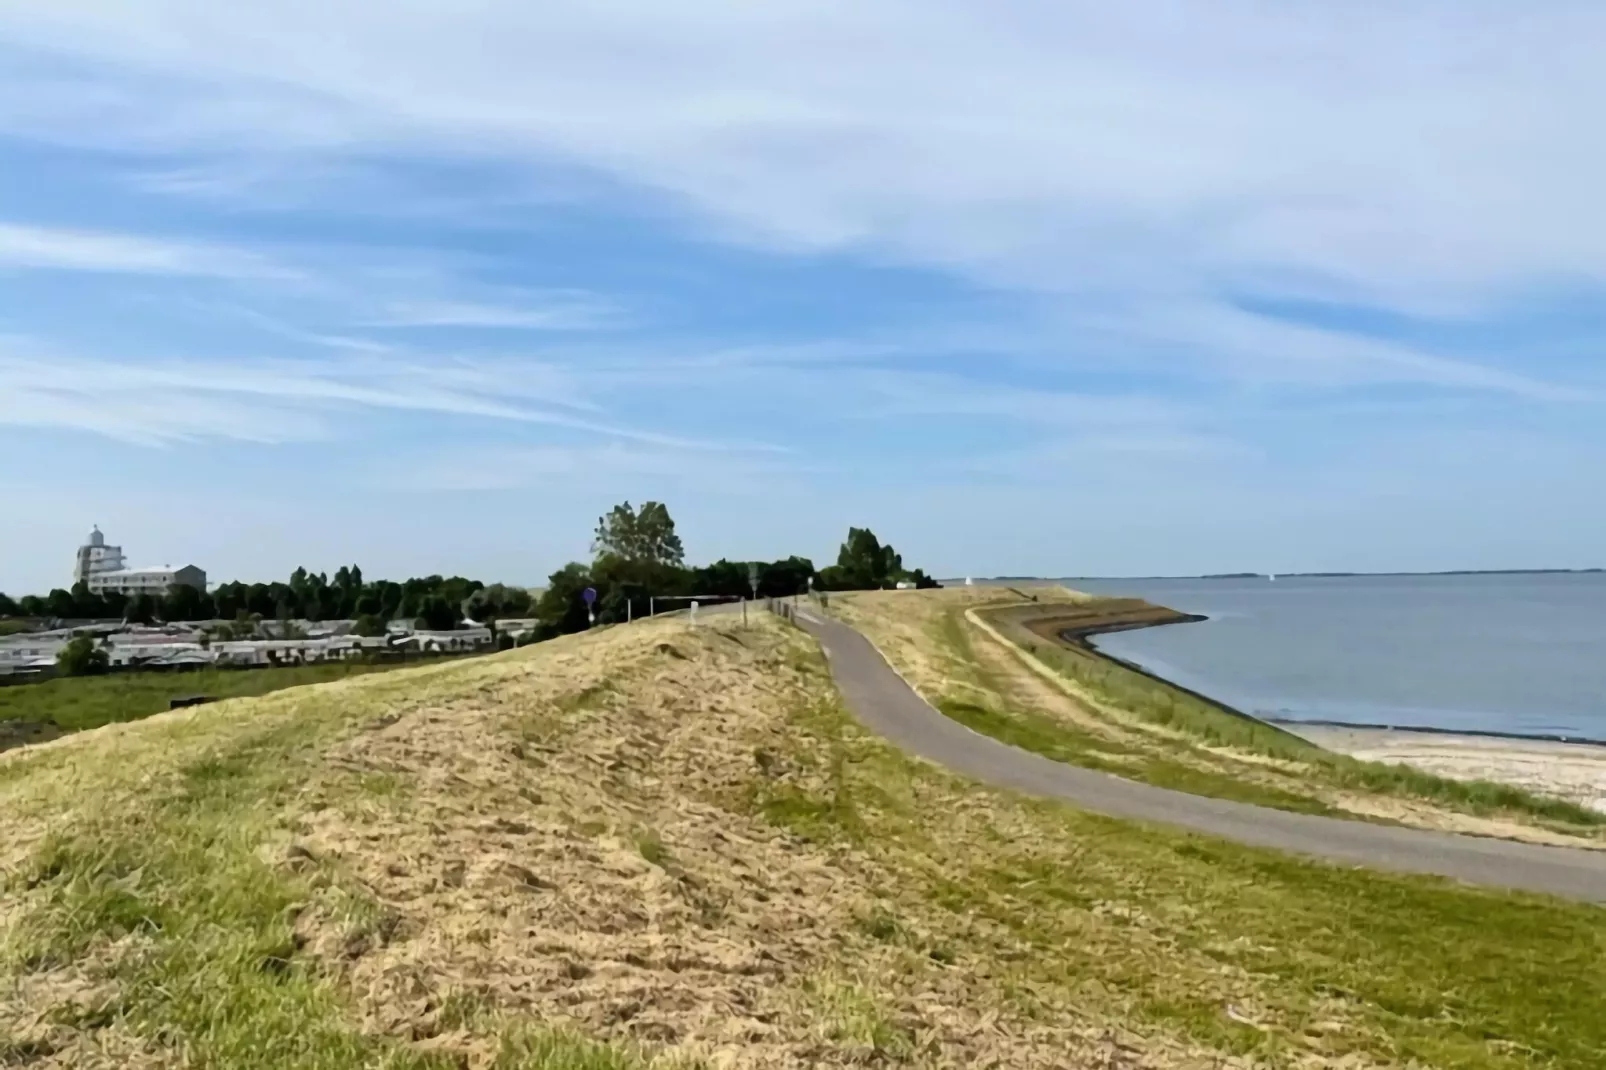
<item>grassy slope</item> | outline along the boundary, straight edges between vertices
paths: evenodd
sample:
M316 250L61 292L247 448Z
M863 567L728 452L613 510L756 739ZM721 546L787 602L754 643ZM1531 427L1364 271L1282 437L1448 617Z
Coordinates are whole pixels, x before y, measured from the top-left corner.
M168 709L169 699L204 694L218 699L262 695L290 687L332 681L397 667L391 664L344 663L237 670L208 669L173 673L119 673L86 677L70 677L0 688L0 731L8 721L50 726L62 733L76 732L109 724L138 720Z
M414 669L159 717L0 757L0 1064L34 1057L36 1066L154 1067L181 1050L196 1067L638 1068L726 1055L734 1066L1234 1065L1233 1056L1272 1066L1427 1066L1481 1070L1595 1069L1606 1061L1606 932L1599 909L1344 870L1112 821L980 789L904 756L860 731L840 707L817 649L801 634L763 617L747 630L656 621L468 662Z
M1093 607L1097 602L1057 588L1033 589L1038 598L1061 609L1019 608L1023 595L1003 588L969 588L909 596L904 592L873 592L832 598L831 611L863 630L933 704L975 730L1053 758L1184 791L1310 813L1336 813L1518 838L1596 840L1606 836L1606 816L1571 803L1504 785L1450 780L1401 766L1357 761L1330 753L1277 728L1233 714L1101 658L1047 640L1024 626L1023 616ZM966 620L968 610L1042 662L1059 683L1051 685Z

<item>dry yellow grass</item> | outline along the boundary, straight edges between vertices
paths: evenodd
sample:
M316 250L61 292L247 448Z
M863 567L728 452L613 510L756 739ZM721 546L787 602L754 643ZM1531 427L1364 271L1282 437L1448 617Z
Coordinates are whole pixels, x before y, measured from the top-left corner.
M742 628L734 618L647 622L481 659L218 704L89 733L0 758L0 1066L144 1067L640 1070L644 1068L857 1066L1151 1068L1456 1066L1487 1070L1598 1067L1603 1025L1563 1012L1600 994L1598 911L1322 867L1112 822L980 789L905 757L859 731L843 713L813 641L771 617Z

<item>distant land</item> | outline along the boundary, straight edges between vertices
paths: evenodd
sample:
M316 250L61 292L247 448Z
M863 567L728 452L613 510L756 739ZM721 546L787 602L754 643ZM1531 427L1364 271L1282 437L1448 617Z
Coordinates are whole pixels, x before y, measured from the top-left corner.
M1278 577L1299 578L1412 577L1425 576L1504 575L1598 574L1606 572L1602 567L1577 569L1552 568L1546 569L1507 569L1377 572L1348 572L1340 571L1275 573ZM1264 578L1269 574L1250 572L1195 575L1145 576L1076 576L1054 577L1030 576L973 577L974 582L1050 582L1060 580L1124 580L1251 579ZM944 579L945 584L963 583L963 579Z

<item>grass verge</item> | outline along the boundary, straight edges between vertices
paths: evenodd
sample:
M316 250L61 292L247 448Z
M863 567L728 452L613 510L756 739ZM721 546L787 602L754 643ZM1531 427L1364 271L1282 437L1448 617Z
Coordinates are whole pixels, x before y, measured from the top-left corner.
M1606 1056L1606 972L1606 915L1594 907L1460 888L1444 882L1328 866L1199 837L1109 820L1050 804L982 793L866 737L839 708L827 705L797 712L799 751L841 756L820 763L830 774L815 786L804 829L866 846L891 870L898 895L864 924L891 939L909 923L942 934L962 964L982 957L1019 1014L1052 1016L1071 1006L1119 1021L1131 1030L1166 1030L1204 1048L1280 1066L1426 1066L1489 1070L1598 1067ZM832 827L835 814L853 817Z

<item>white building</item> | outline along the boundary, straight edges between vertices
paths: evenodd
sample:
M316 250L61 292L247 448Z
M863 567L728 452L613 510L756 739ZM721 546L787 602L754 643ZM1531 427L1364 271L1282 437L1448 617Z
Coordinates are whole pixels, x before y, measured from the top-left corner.
M145 568L128 568L122 547L107 544L97 525L92 531L86 543L78 549L73 583L84 582L92 593L114 592L131 596L143 593L155 596L165 595L169 587L175 584L190 586L202 591L206 591L206 576L204 570L192 565L175 568L168 565Z
M192 564L176 568L168 565L147 568L129 569L91 573L87 581L90 591L94 593L114 592L129 596L148 594L155 596L165 595L169 587L175 585L189 586L204 592L206 588L206 573Z
M122 548L106 544L104 537L96 525L86 543L78 548L73 577L74 583L87 582L93 588L92 577L102 573L123 571L127 567Z

